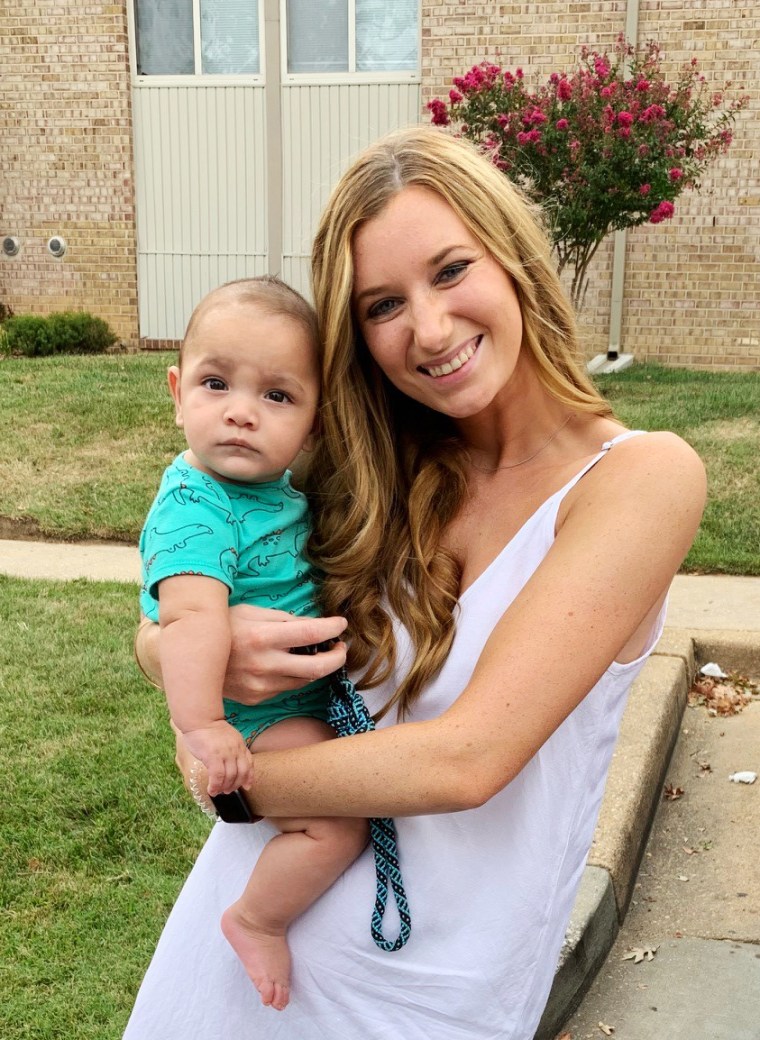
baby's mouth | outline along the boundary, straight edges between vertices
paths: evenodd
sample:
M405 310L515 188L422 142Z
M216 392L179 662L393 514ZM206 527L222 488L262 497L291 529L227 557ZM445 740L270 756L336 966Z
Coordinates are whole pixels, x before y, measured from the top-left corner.
M469 360L473 357L479 347L482 340L482 336L478 336L475 340L460 351L456 356L445 363L440 365L427 367L419 365L417 370L421 371L435 379L448 375L459 369Z

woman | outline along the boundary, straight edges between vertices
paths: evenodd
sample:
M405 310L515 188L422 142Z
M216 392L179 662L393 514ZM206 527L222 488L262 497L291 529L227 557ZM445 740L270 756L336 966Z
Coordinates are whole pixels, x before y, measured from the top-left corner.
M662 628L666 591L698 528L705 492L702 465L688 446L672 435L625 432L584 375L571 312L560 289L545 238L524 201L506 179L465 144L432 129L415 128L386 138L361 156L338 185L322 219L313 254L314 289L324 338L322 437L308 476L316 507L312 554L326 572L325 605L350 623L349 663L379 721L378 731L307 748L254 755L253 810L271 816L395 816L414 929L412 940L399 953L383 954L368 941L366 917L375 879L366 853L291 930L294 970L292 1005L280 1016L263 1009L214 926L220 912L243 884L254 854L271 836L267 827L216 826L171 915L127 1030L127 1038L261 1037L286 1039L531 1040L546 1001L568 918L583 868L626 695ZM335 666L344 649L286 667L284 647L338 633L341 619L276 624L238 617L230 681L239 700ZM141 639L142 660L155 666L155 632ZM246 693L238 687L248 666L258 670Z

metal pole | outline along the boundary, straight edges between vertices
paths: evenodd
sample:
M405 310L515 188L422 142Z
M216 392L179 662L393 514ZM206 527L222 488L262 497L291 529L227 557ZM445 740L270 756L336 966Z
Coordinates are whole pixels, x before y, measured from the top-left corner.
M627 235L626 229L615 231L612 275L610 320L607 359L609 361L617 360L621 351L622 329L622 320L625 274L626 244ZM627 41L635 46L638 39L639 0L627 0L625 34Z

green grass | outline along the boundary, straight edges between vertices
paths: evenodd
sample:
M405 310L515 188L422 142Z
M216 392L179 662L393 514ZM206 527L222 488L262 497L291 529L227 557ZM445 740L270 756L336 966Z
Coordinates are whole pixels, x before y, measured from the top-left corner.
M60 539L112 539L135 542L165 464L182 448L183 440L173 424L173 410L165 384L165 369L175 358L167 353L117 356L13 359L0 362L0 532ZM706 461L710 498L703 525L684 568L691 571L760 574L760 484L757 461L760 450L760 373L704 372L637 364L621 375L600 377L599 384L623 422L636 428L673 430L689 441Z
M87 356L7 360L0 363L0 502L0 518L6 531L64 539L110 539L135 541L164 468L184 444L173 422L173 409L164 376L174 354Z
M629 427L651 430L666 429L676 432L692 445L705 462L708 476L708 501L701 527L683 568L687 571L760 575L760 377L760 373L707 372L645 365L635 365L619 375L599 377L598 384L621 420Z
M0 806L3 853L0 869L0 1034L3 1040L114 1040L121 1036L138 986L168 912L208 830L208 823L186 797L172 763L172 744L163 697L144 682L131 658L131 643L136 616L136 589L132 586L83 582L59 583L32 582L0 577L0 624L3 634L4 665L0 679L0 738L5 749L5 791Z

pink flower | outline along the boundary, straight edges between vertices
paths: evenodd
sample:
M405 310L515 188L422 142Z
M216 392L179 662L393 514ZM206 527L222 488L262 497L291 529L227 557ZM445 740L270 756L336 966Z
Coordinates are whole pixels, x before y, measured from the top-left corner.
M617 114L617 120L620 125L624 127L630 127L633 122L633 117L631 113L625 110L624 110Z
M580 143L577 139L573 139L569 145L570 150L574 152L580 148Z
M518 80L522 80L524 76L524 74L522 68L517 68L515 71L515 76Z
M650 214L649 221L654 224L657 224L666 219L670 219L674 213L674 207L672 203L668 201L661 201L658 205Z
M540 130L534 129L526 132L522 131L517 133L516 138L519 144L530 144L539 142L541 138Z
M594 63L594 69L597 76L603 79L610 73L610 66L606 59L600 56L596 56Z
M452 89L449 92L449 98L451 102L455 104L460 102L463 100L463 96L458 90Z
M564 118L560 118L556 123L555 126L557 130L567 130L569 126L568 120Z
M639 118L641 122L647 123L664 117L666 113L664 107L654 104L649 106L644 110Z
M680 180L683 176L683 172L680 168L674 167L669 170L669 178L672 182L676 182Z
M647 183L643 184L639 187L639 195L645 196L649 194L651 189L651 185Z
M432 113L431 120L434 125L445 126L449 124L450 120L446 104L440 99L434 99L427 103L428 110Z
M636 86L636 91L644 92L648 90L651 84L644 78L642 78L637 81Z
M617 133L619 138L626 138L630 137L631 133L631 128L628 126L623 126L618 129Z
M538 107L534 107L533 110L524 117L524 121L528 124L541 124L547 122L547 117Z
M562 78L557 87L557 97L561 100L569 100L572 96L572 85L566 80Z
M600 96L606 99L611 97L613 92L611 86L604 86L600 91Z
M646 144L641 144L638 148L638 155L643 158L649 154L650 150L649 146Z

